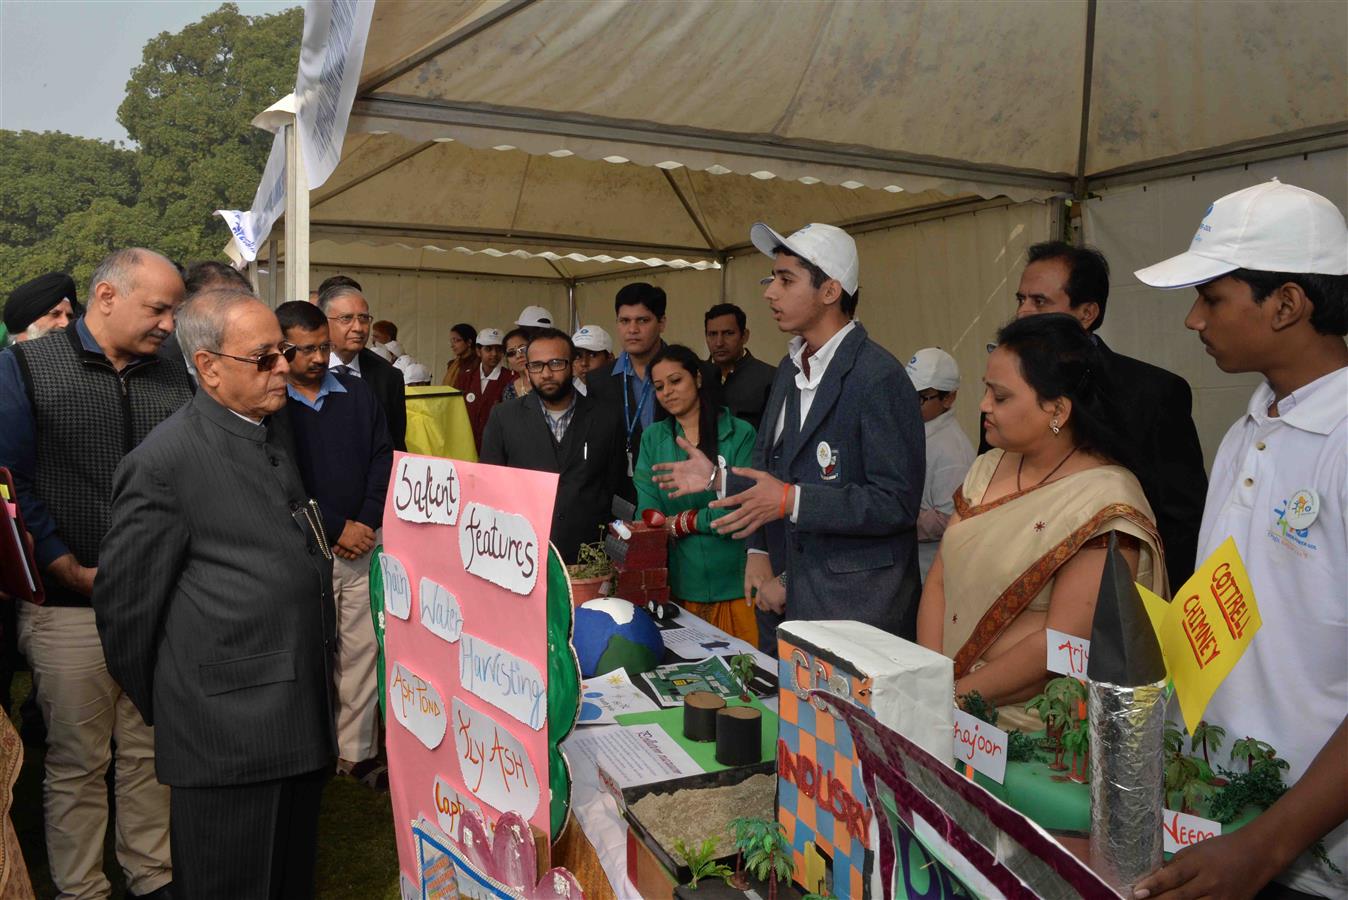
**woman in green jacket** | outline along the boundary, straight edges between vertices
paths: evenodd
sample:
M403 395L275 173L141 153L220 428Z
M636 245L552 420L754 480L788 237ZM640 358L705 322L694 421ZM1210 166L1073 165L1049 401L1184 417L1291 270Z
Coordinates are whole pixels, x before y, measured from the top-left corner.
M656 463L686 460L687 455L675 442L682 436L713 459L721 458L723 466L749 466L756 435L751 425L735 417L717 402L718 384L703 381L701 362L693 351L683 345L667 345L652 359L649 370L657 400L670 416L643 430L635 475L639 510L654 509L666 516L666 528L672 538L668 565L671 594L683 607L726 632L757 646L757 626L752 602L742 597L746 550L743 541L714 533L709 523L728 511L707 508L716 495L711 490L670 500L652 481L652 468Z

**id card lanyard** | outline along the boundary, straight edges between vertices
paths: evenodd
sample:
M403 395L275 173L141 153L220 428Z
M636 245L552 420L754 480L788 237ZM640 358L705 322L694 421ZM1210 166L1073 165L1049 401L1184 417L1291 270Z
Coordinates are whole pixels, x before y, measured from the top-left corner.
M640 422L643 409L650 396L652 388L652 382L649 377L644 381L643 388L634 413L630 409L630 398L629 381L631 361L628 359L629 370L623 373L624 383L623 388L624 414L627 431L626 438L627 460L627 474L629 478L634 476L634 455L632 445L632 439L636 425Z

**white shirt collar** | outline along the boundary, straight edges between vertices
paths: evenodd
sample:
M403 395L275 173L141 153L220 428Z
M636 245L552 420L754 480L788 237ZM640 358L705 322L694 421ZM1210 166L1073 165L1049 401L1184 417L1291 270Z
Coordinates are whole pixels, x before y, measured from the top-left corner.
M258 426L263 424L262 419L254 419L244 415L232 409L225 407L229 412L235 415L239 418L253 425Z
M930 437L938 431L944 430L947 426L955 421L952 409L947 410L931 420L924 422L924 430L926 437Z
M1288 425L1312 433L1328 435L1348 416L1348 366L1330 373L1296 390L1278 402L1279 418ZM1269 421L1268 409L1276 399L1273 389L1266 381L1255 390L1246 413L1257 422Z
M841 343L856 327L855 321L849 321L809 358L810 368L809 378L805 377L801 362L805 348L805 339L798 335L792 338L788 347L789 356L798 370L796 378L797 385L803 389L815 389L821 381L827 368Z
M492 381L499 377L504 365L499 362L489 375L485 371L479 362L480 379L484 383Z
M350 363L345 362L334 352L331 353L329 363L329 369L333 369L344 365L350 368L355 376L361 376L361 371L359 359L359 354L353 357Z

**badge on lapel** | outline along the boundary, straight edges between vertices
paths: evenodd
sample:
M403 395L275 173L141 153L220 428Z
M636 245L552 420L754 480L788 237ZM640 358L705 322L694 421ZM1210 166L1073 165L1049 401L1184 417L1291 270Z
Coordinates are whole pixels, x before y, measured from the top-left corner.
M826 441L821 441L816 447L816 459L820 469L821 480L828 482L836 480L839 475L838 463L839 459L838 452L832 448Z

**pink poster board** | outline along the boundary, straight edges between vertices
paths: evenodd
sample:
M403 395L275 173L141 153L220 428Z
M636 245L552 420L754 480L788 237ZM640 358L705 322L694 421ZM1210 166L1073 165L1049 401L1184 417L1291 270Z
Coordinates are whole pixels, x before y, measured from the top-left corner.
M385 651L390 787L401 870L417 884L416 850L411 825L423 817L457 839L462 812L478 811L490 822L512 810L549 835L547 703L546 563L557 475L396 452L384 518Z

